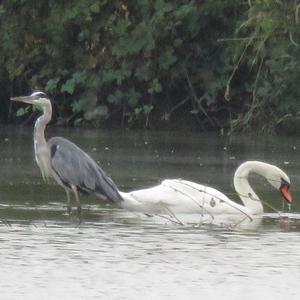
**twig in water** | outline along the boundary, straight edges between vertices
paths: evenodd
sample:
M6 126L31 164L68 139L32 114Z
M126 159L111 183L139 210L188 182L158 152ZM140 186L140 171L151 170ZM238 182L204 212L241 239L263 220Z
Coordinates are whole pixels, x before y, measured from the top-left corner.
M247 219L247 217L245 217L239 221L235 224L231 226L231 228L235 228Z
M187 197L195 203L202 211L202 215L203 217L203 212L204 210L210 215L213 220L214 218L214 217L209 211L205 209L203 205L202 205L196 200L191 196L189 194L185 193L180 190L175 188L175 187L167 185L164 185L172 189L176 192L180 193L185 196ZM186 183L183 183L183 182L179 180L180 185L181 184L184 184ZM194 187L191 186L186 184L186 185L192 188ZM204 192L197 189L195 190L202 192Z
M174 220L170 217L169 217L162 215L157 214L157 216L167 220L173 223L180 225L184 225L180 220L179 222L176 220Z
M1 222L6 226L11 227L11 223L6 219L1 219Z
M176 214L172 212L171 209L162 203L161 202L161 206L168 211L171 216L176 219L179 224L184 225L184 223L175 215Z

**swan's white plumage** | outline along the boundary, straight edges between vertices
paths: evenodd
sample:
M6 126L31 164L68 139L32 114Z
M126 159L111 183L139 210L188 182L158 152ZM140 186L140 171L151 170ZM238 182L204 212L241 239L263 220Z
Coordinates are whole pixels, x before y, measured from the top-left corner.
M213 188L188 181L179 179L169 179L163 181L161 184L154 187L121 194L125 201L122 204L123 208L131 210L152 213L168 213L170 209L174 213L184 213L207 214L232 214L241 213L249 214L248 208L242 207L242 211L240 211L240 205L232 201L224 194Z
M160 184L150 188L133 191L128 193L120 192L124 200L121 204L123 208L130 210L156 214L169 213L175 214L179 213L188 214L208 214L213 216L223 214L243 214L247 216L255 215L263 213L263 207L260 200L249 184L248 179L249 173L256 173L266 178L274 187L279 189L282 178L289 183L290 181L287 175L280 169L275 166L266 163L254 161L249 161L242 164L237 170L234 177L234 182L235 188L244 205L239 204L231 200L224 194L216 189L189 181L178 179L169 179L165 180Z

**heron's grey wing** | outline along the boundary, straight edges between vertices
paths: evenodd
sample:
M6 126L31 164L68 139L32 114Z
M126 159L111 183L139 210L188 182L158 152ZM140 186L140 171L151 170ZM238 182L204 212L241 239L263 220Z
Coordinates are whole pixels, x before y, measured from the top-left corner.
M62 182L67 186L74 185L80 190L89 193L94 193L115 202L119 202L123 200L118 191L117 187L111 179L104 172L92 158L73 143L61 137L54 137L49 140L48 143L51 153L51 164L53 169Z

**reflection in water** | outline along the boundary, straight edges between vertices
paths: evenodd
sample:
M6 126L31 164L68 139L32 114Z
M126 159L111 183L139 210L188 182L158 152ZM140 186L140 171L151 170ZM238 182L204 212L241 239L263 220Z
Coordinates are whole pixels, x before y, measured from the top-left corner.
M300 274L299 269L300 254L299 243L300 220L298 198L300 188L298 184L300 171L296 149L300 146L294 138L235 138L229 141L214 135L204 135L171 133L109 132L63 130L52 134L68 137L92 155L123 190L130 190L155 185L163 178L183 178L212 186L227 193L232 193L232 177L237 165L246 160L263 160L281 167L291 178L294 197L296 201L292 213L275 213L265 206L265 213L262 219L248 220L223 220L197 219L184 227L157 216L153 217L128 212L107 204L100 204L93 198L83 198L82 221L76 215L66 216L64 194L56 185L45 185L33 160L31 129L16 130L4 128L0 133L0 158L1 162L0 175L0 236L1 246L0 265L1 299L141 299L203 299L298 299ZM253 178L259 197L282 212L280 196L261 180Z

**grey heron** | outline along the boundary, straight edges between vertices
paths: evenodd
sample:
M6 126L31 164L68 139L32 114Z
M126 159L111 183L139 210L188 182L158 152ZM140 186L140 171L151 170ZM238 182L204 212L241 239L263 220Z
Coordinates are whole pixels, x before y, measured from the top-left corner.
M39 91L33 93L29 96L24 96L11 98L12 101L22 102L36 106L42 109L43 113L36 121L34 129L34 141L35 159L41 171L43 178L46 182L48 178L53 178L61 186L65 189L68 204L67 211L71 214L71 203L70 192L74 193L77 204L77 209L80 213L81 208L78 191L89 194L94 194L100 198L118 203L123 200L115 183L111 180L91 157L72 142L62 137L53 137L47 141L45 138L45 129L52 117L52 108L51 101L45 93Z

